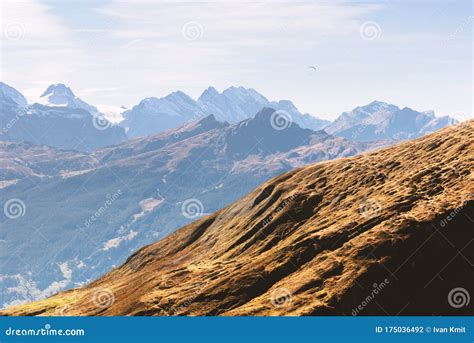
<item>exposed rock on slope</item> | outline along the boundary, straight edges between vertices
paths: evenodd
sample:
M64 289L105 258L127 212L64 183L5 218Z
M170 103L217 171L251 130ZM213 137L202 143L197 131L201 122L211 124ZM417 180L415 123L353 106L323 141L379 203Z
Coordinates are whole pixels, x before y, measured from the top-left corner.
M211 215L184 227L161 241L145 247L130 257L125 264L85 287L61 293L46 300L11 308L0 313L11 315L327 315L459 315L472 314L473 303L455 307L448 295L452 289L460 287L472 295L474 290L473 267L474 258L472 221L474 217L473 180L474 121L470 121L425 137L376 152L304 167L274 178L240 200Z

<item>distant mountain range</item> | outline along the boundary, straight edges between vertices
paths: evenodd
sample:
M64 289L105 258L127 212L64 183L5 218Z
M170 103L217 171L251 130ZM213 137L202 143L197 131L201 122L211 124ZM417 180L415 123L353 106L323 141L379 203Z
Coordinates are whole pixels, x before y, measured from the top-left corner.
M255 90L232 86L220 93L210 86L196 101L179 91L162 98L148 98L123 113L124 119L119 125L113 124L95 107L78 98L69 87L59 84L50 85L35 103L29 105L23 95L8 85L0 82L0 199L20 199L27 211L14 220L0 212L0 264L2 268L0 279L1 294L0 305L43 297L60 289L74 287L101 275L137 249L169 234L179 227L207 213L211 213L238 199L271 177L312 162L350 156L395 142L420 136L454 123L450 117L435 118L433 113L413 111L377 101L343 114L332 123L299 112L289 100L271 102ZM190 204L192 213L182 212Z
M336 120L325 128L328 133L347 138L351 140L364 141L391 140L399 141L417 138L450 125L457 124L456 120L448 116L436 117L432 111L418 112L406 107L401 109L397 106L377 101L375 101L365 106L358 107L351 111L342 113Z
M473 308L468 296L474 286L472 275L474 199L472 178L474 141L474 120L413 141L406 142L377 152L307 166L275 177L238 201L179 230L161 241L144 247L129 257L126 262L95 281L81 288L60 293L48 299L0 311L0 315L120 316L125 315L156 316L196 315L257 316L290 316L367 315L378 316L411 315L436 316L445 315L470 316ZM217 129L220 137L228 137L231 132L239 134L250 129L266 116L263 112L255 121L242 125ZM184 175L190 185L197 182L202 164L197 163L190 174ZM300 132L309 139L334 139L321 133ZM137 154L132 160L142 161L140 170L148 160L156 163L156 154L144 160ZM81 240L76 239L66 252L74 254ZM11 235L18 235L24 228L17 226ZM216 133L210 132L198 140L207 140ZM101 246L99 241L94 240L89 243ZM210 152L199 150L199 154L206 155Z
M271 102L252 88L248 89L241 87L231 87L220 93L213 87L208 87L196 101L181 91L175 92L163 98L147 98L141 101L138 105L123 113L125 120L120 124L128 129L127 133L129 137L144 136L151 134L158 133L167 129L174 128L185 123L210 114L214 115L217 120L232 123L236 123L248 118L250 114L254 114L264 107L269 107L287 112L291 116L293 121L301 127L318 130L329 124L329 121L316 118L308 114L301 114L291 101L286 100Z
M131 139L114 146L99 149L91 153L61 150L46 146L22 142L0 142L0 199L20 199L19 206L25 209L22 216L13 219L4 212L0 212L0 262L1 268L0 283L2 305L44 297L64 288L75 287L101 275L123 261L134 251L143 246L164 237L183 225L217 210L238 199L271 177L312 162L349 156L378 147L380 143L353 142L318 131L300 128L295 122L282 129L275 129L274 122L277 113L274 109L264 108L254 116L235 124L218 121L211 115L157 135Z
M196 101L181 91L174 92L162 98L153 97L144 99L130 109L122 109L123 120L117 124L119 113L114 113L113 124L106 119L111 116L108 111L102 113L94 106L88 104L76 96L69 87L62 84L50 85L35 104L28 105L23 95L8 85L0 82L0 140L23 141L49 145L53 147L83 151L92 151L98 148L119 143L129 138L151 135L175 128L211 114L219 121L235 124L250 117L265 107L273 108L299 127L315 130L325 129L328 133L356 141L398 141L416 138L457 122L448 116L436 117L432 111L420 112L377 101L342 114L333 122L317 118L306 113L301 113L290 100L270 101L264 96L251 88L231 87L220 93L213 87L207 88Z
M97 112L96 108L87 104L75 96L70 89L61 84L50 85L40 98L39 103L28 105L24 96L13 88L0 82L0 140L9 141L24 141L36 144L45 144L53 147L83 151L92 151L97 148L118 143L127 139L124 129L118 126L112 126Z

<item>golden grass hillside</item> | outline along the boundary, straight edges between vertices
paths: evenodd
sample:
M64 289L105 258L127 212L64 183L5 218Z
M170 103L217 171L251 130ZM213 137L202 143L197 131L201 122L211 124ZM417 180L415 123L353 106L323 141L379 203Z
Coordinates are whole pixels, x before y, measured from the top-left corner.
M472 296L474 292L473 264L474 260L474 211L472 170L474 165L474 122L470 121L403 144L359 156L311 165L274 178L240 200L179 230L161 241L139 250L120 267L84 287L60 293L48 299L5 309L1 315L322 315L473 315L472 304L453 306L450 291L461 287Z

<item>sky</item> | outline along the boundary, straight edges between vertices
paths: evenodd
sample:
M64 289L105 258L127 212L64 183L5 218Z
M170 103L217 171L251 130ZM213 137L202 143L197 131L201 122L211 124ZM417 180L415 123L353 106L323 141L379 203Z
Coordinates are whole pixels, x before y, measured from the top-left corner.
M375 100L383 101L421 111L434 110L437 115L451 115L463 119L473 116L473 10L471 0L447 1L209 1L123 0L101 1L2 0L0 17L2 30L1 42L0 79L19 90L33 102L51 83L64 83L89 104L132 107L145 97L161 97L179 89L196 99L209 85L221 91L232 85L254 88L271 100L289 99L301 110L321 118L334 119L342 112Z

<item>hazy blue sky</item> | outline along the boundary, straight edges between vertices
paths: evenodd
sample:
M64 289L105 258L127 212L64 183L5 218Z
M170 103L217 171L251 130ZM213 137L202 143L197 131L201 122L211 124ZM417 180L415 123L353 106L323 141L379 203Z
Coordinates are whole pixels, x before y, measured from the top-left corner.
M2 0L2 14L1 79L21 91L30 98L37 96L51 83L64 82L88 103L132 106L144 97L161 96L178 89L196 98L210 84L221 91L230 85L252 87L272 99L291 99L301 111L332 119L343 111L376 99L420 110L434 110L440 115L465 112L472 117L473 14L471 1L262 1L219 1L201 2L167 1L67 1Z

